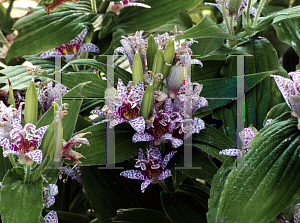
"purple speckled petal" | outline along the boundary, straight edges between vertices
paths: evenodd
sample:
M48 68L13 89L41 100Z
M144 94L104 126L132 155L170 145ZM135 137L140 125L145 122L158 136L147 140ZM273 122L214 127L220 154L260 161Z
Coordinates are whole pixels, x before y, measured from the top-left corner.
M69 42L70 46L72 44L77 44L81 45L86 35L88 30L87 29L86 27L77 37Z
M137 83L131 90L129 98L131 101L135 101L139 99L142 99L142 97L144 93L144 89L143 82L141 81Z
M38 149L42 141L43 135L44 137L45 132L48 127L48 125L46 126L44 126L38 129L33 135L33 137L31 141L30 146L32 146L36 149L37 147Z
M224 155L234 156L238 156L239 157L243 155L243 154L242 150L238 149L226 149L221 151L220 150L219 154Z
M110 124L110 128L112 128L117 125L127 121L126 119L122 118L117 118L112 120L111 120Z
M293 221L293 223L299 223L300 221L300 203L299 203L295 205L295 211Z
M4 148L8 150L3 152L3 156L6 157L9 153L9 151L18 151L18 147L8 139L3 137L0 137L0 145L4 147Z
M121 171L120 176L128 177L127 178L131 179L144 180L148 179L146 175L143 171L137 170L127 170L122 172Z
M174 112L174 107L172 102L170 98L169 98L165 101L163 109L165 113L169 114L173 112Z
M162 162L161 166L163 170L165 169L170 159L175 155L177 151L173 151L169 153L164 157L164 158Z
M138 133L143 134L145 130L145 122L144 118L139 116L139 117L134 118L129 121L129 123Z
M40 56L40 59L44 59L53 57L57 56L61 56L62 54L60 52L56 51L48 51L44 53Z
M118 79L117 92L118 96L122 97L125 101L127 98L127 91L124 84L123 83L121 79Z
M265 122L265 126L273 121L275 119L267 119L266 124Z
M129 3L123 6L126 7L134 6L146 8L151 8L151 6L141 3Z
M289 107L291 107L290 100L289 102L289 97L296 94L295 90L293 86L294 85L292 80L275 75L271 75L269 76L274 77L274 79L285 100Z
M173 148L177 148L183 144L183 140L179 139L173 137L170 141L171 141L172 145Z
M68 61L72 61L70 60L77 54L73 54L69 55L63 55Z
M43 163L42 162L42 151L38 149L31 151L25 154L25 155L39 164Z
M95 44L91 43L86 43L82 45L79 49L77 53L78 54L82 52L87 52L100 53L100 50L99 49Z
M148 133L141 134L137 133L136 132L133 136L132 141L135 143L141 141L151 141L155 139L154 136Z
M205 129L205 122L199 118L196 117L192 120L194 121L193 124L193 133L198 133L201 131L199 130Z
M168 168L167 170L165 170L159 175L157 179L159 180L163 180L170 176L172 176L171 172Z
M58 223L58 217L56 212L52 210L52 211L47 214L44 219L45 219L46 223Z
M144 181L141 185L141 192L144 193L145 189L153 182L157 179L148 179Z

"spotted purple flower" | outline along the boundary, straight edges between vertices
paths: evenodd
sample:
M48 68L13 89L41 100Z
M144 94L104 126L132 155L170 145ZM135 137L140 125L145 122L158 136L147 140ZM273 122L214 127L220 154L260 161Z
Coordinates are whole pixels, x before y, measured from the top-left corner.
M83 185L82 177L81 175L81 171L79 166L76 166L72 168L68 167L65 167L59 171L61 171L61 174L67 174L67 176L69 176L74 180L76 180ZM64 181L65 183L65 180Z
M48 51L44 53L40 56L40 59L50 58L52 57L59 56L63 56L69 61L75 56L82 52L91 52L98 53L100 52L99 48L95 45L91 43L86 43L82 45L83 40L87 33L87 28L85 28L76 38L60 46L56 47L54 51Z
M120 11L122 8L127 7L134 6L147 8L151 8L151 6L141 3L133 3L138 0L122 0L124 1L115 2L111 2L108 10L110 10L114 12ZM142 1L144 0L140 0Z
M239 134L239 136L243 144L243 148L241 149L226 149L219 152L219 154L233 156L238 156L238 157L243 155L243 153L248 153L249 151L248 146L249 146L251 141L253 138L258 132L258 130L254 127L251 124L248 128L244 128ZM272 122L274 120L272 119L268 119L265 124L265 126Z
M289 75L294 80L292 80L275 75L269 75L273 77L274 77L275 81L285 100L287 104L291 109L293 111L291 115L298 118L298 128L300 131L300 70L298 70L294 72L290 72Z
M87 132L85 133L80 133L76 135L71 139L67 142L64 139L63 142L63 147L61 152L60 155L62 159L72 160L74 162L71 164L81 164L81 161L77 160L80 158L85 158L83 155L71 149L74 147L77 148L81 147L82 143L88 145L86 146L90 146L90 145L87 139L82 137L87 134L91 134L91 132Z
M43 206L47 208L51 207L55 202L55 200L54 196L58 194L58 186L54 184L49 184L48 186L44 187L43 188Z
M146 57L147 41L142 38L142 35L144 31L137 31L135 35L127 37L123 36L122 37L121 43L123 47L117 47L119 48L115 49L115 53L118 52L123 54L127 56L131 69L132 67L132 66L134 58L136 52L138 52L140 56L143 68L144 75L146 72Z
M37 88L36 90L37 90L38 99L44 112L45 112L50 108L52 104L51 104L54 100L54 98L62 98L62 96L68 92L67 88L60 84L55 84L55 87L52 87L52 83L54 83L50 80L48 83L44 85L42 89Z
M47 223L58 223L58 217L56 211L53 210L49 212L44 218L46 222Z
M129 82L127 88L126 88L121 79L118 79L117 93L114 97L108 96L107 99L107 104L100 110L94 110L90 113L98 115L102 117L106 117L107 119L95 124L97 124L110 121L110 129L117 125L124 122L128 122L138 133L143 133L145 129L145 123L144 119L140 115L141 100L144 92L143 82L141 81L132 87L132 82Z
M144 180L142 184L141 185L141 190L143 194L145 190L151 183L156 183L159 181L161 182L168 177L172 175L170 170L166 168L167 164L177 151L173 151L169 153L162 160L161 154L159 149L152 144L146 154L147 154L147 158L143 155L143 151L141 148L140 150L137 162L135 166L135 167L139 168L139 166L142 170L143 171L137 170L127 170L120 173L120 176L124 176L131 179Z
M44 134L48 126L41 127L36 131L36 126L30 123L28 123L24 126L24 130L21 126L13 128L11 132L10 131L11 140L0 136L0 145L4 147L3 156L6 157L10 154L14 154L19 156L19 163L21 164L32 165L34 161L41 165L42 159L42 152L39 148Z
M153 113L153 122L147 124L147 128L150 133L146 133L142 134L136 132L132 138L133 142L144 141L154 141L155 145L159 145L161 141L166 142L170 141L172 143L172 147L176 148L182 145L184 140L190 137L194 133L199 133L201 129L205 129L205 125L204 121L196 117L192 120L184 111L184 104L180 103L174 103L174 105L169 97L165 102L162 110L158 112L157 105ZM199 106L197 105L195 108Z

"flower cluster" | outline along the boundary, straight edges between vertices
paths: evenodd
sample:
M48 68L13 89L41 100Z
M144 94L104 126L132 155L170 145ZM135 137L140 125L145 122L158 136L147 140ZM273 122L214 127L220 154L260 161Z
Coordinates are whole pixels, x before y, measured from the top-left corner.
M163 182L163 180L172 175L170 170L165 168L167 165L170 159L174 156L177 151L173 151L169 153L162 159L161 153L159 149L152 144L150 142L150 149L146 151L147 157L148 158L145 157L142 149L140 149L137 161L135 167L140 169L141 167L142 171L138 170L127 170L120 173L120 175L132 179L144 180L142 184L141 185L141 190L144 194L145 189L152 183Z

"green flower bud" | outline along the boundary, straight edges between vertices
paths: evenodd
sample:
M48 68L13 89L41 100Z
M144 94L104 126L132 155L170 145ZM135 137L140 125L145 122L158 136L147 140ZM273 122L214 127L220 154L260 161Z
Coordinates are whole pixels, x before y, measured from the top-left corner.
M164 69L164 55L162 49L158 49L155 55L153 66L153 70L152 71L153 75L158 74L158 73L162 74ZM155 89L156 88L163 82L157 77L155 77L153 85Z
M229 15L232 16L237 14L242 2L242 0L230 0L228 5Z
M138 52L136 52L134 58L132 66L132 73L133 85L135 85L142 80L144 85L143 69L142 63Z
M164 78L167 78L170 72L174 57L175 53L175 47L174 42L172 39L169 44L166 47L164 51L164 56L165 62L164 66L163 73Z
M157 49L157 46L154 39L153 35L152 34L149 36L148 43L148 47L146 53L147 60L147 64L148 70L151 70L152 71L154 59Z
M43 155L44 159L47 155L50 155L50 159L53 160L54 152L54 120L48 127L46 130L42 140L41 144L39 148L42 150Z
M13 92L12 86L10 80L8 79L10 90L9 89L9 94L8 103L12 105L13 105L14 109L15 107L15 102Z
M143 95L141 105L140 112L140 116L141 116L146 120L148 120L152 110L154 101L154 88L152 83L150 83L147 87Z
M31 123L35 125L36 125L37 120L38 108L38 99L35 84L34 80L32 79L30 84L26 92L25 99L25 122L27 123Z
M184 66L180 65L173 65L171 69L170 74L167 79L167 85L168 93L170 98L173 99L175 98L179 90L182 86L184 83L185 75Z

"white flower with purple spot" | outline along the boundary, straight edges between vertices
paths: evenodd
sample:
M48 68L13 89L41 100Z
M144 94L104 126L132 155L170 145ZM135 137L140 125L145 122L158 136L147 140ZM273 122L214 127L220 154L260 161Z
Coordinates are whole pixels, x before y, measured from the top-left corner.
M54 196L58 194L58 186L54 184L49 184L48 186L44 187L43 188L43 206L47 208L51 207L55 202L55 200Z
M79 183L83 185L82 177L81 175L81 171L79 166L76 166L72 168L68 167L65 167L59 171L61 171L61 175L64 174L62 173L67 174L67 178L69 175L73 180L77 180ZM60 176L60 180L61 178L62 176ZM65 179L64 182L66 181Z
M44 134L48 126L41 127L36 131L36 126L30 123L28 123L24 126L24 130L21 126L13 128L10 134L11 140L0 136L0 145L4 147L3 156L6 157L10 154L14 154L18 156L20 164L25 164L31 166L34 161L41 165L42 159L42 152L39 148Z
M124 1L115 2L111 2L109 7L108 10L111 11L116 12L121 10L122 8L135 6L140 7L147 8L151 8L151 6L141 3L133 3L137 1L138 0L122 0ZM140 0L142 1L144 0Z
M291 109L293 111L291 115L298 118L298 128L300 131L300 70L296 70L298 71L288 73L290 77L291 76L293 80L292 80L275 75L269 75L273 77L274 77L275 81L285 100L287 104Z
M143 155L143 151L141 148L140 150L137 162L135 166L135 167L139 168L139 166L142 170L143 171L137 170L127 170L120 173L120 176L123 176L132 179L143 180L143 183L141 185L141 190L143 194L145 190L151 183L154 184L158 182L163 182L163 180L170 176L172 176L171 172L169 169L165 169L169 161L174 155L177 151L173 151L169 153L165 156L163 160L162 159L161 154L159 149L152 144L151 146L150 144L150 150L147 151L147 158Z
M49 212L44 218L46 222L47 223L58 223L58 217L56 211L53 210Z
M48 51L44 53L40 56L40 59L44 59L53 57L58 56L63 56L69 61L75 56L76 56L82 52L88 52L99 53L100 51L98 47L92 43L86 43L82 45L82 43L87 33L87 28L85 28L76 38L60 46L56 47L54 51Z
M117 89L117 95L113 97L107 96L107 104L100 110L94 110L90 113L98 115L102 117L106 117L107 119L100 122L96 123L97 124L110 121L110 129L117 125L124 122L128 122L137 132L141 134L144 133L145 127L145 122L144 118L140 116L140 112L141 102L144 91L143 82L141 81L132 87L132 82L129 82L127 88L126 88L121 79L119 79Z

